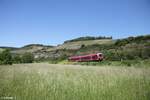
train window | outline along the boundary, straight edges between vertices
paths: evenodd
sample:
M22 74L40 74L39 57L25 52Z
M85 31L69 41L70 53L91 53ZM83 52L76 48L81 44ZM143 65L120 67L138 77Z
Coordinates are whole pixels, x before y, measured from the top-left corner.
M97 56L92 56L92 59L97 59Z

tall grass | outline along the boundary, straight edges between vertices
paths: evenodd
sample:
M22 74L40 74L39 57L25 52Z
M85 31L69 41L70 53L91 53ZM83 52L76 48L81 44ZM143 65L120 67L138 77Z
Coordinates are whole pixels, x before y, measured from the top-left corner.
M135 66L133 67L150 67L150 59L140 60L141 59L137 60L129 60L115 61L109 61L105 60L100 62L96 61L90 62L69 62L65 60L58 63L63 64L68 64L81 65L96 66L122 66L120 67L124 66L129 67Z
M4 66L0 66L0 97L13 97L17 100L150 100L150 69L148 68L121 67L107 67L109 66L98 67L88 66L90 67L85 66L75 65L65 65L43 64L21 64L23 65Z

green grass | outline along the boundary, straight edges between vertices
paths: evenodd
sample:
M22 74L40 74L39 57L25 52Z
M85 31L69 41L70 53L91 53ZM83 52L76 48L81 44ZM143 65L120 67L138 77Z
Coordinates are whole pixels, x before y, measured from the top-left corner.
M142 59L139 59L135 60L129 60L115 61L111 61L105 60L101 61L97 62L99 61L85 62L71 62L67 60L57 61L51 62L53 61L47 61L51 64L65 64L80 65L95 66L100 66L98 67L103 66L116 66L121 67L119 66L123 67L121 66L128 67L150 67L150 59L140 60Z
M62 65L41 63L38 63L34 64L21 64L10 66L0 66L0 97L13 97L17 100L150 100L150 68L146 68L124 67L112 67L108 66L96 67L92 66L70 65Z
M0 48L0 52L1 52L5 49Z

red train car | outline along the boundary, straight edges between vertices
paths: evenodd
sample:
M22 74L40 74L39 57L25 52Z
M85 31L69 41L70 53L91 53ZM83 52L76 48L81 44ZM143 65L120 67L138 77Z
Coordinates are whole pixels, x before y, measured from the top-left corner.
M95 53L97 54L92 54L80 56L73 56L68 58L69 61L84 62L87 61L102 61L103 59L104 58L102 53Z

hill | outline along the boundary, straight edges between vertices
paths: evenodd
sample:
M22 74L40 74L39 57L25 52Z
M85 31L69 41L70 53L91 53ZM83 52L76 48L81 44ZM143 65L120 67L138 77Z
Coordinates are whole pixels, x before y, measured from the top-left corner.
M51 46L39 44L28 44L30 45L26 45L22 47L17 49L12 50L11 49L12 53L16 54L14 53L21 54L22 54L26 52L35 53L35 52L44 51L50 48L53 48L55 46Z
M56 47L58 49L80 49L83 45L86 46L97 44L109 44L113 43L113 40L111 39L98 39L94 40L85 40L81 41L83 40L77 41L67 42L63 42L65 43Z
M146 35L144 36L130 37L122 39L114 40L110 38L107 37L103 38L96 38L90 37L88 41L87 37L83 37L71 40L66 41L62 44L57 46L50 46L38 44L32 44L24 46L25 47L17 48L7 47L8 50L8 48L10 49L12 54L15 55L21 55L27 52L32 53L37 61L53 60L58 61L63 60L70 56L75 55L82 55L92 53L102 52L105 56L105 60L119 61L124 60L143 59L149 59L150 57L150 35ZM7 49L3 47L2 47L0 50Z
M84 46L88 46L96 44L111 44L115 42L111 39L97 39L93 40L88 40L84 41L86 40L81 41L83 40L71 42L64 42L63 44L56 46L49 46L38 44L33 44L27 45L23 47L13 50L11 50L11 53L16 54L21 54L19 55L26 53L24 52L29 52L33 54L34 54L35 58L38 59L45 58L43 59L48 59L61 58L61 57L63 58L65 56L70 56L74 54L75 54L76 51L80 49Z
M73 42L81 41L94 40L107 39L112 39L112 37L99 36L98 37L88 36L84 36L86 37L81 37L70 40L65 41L64 43Z

